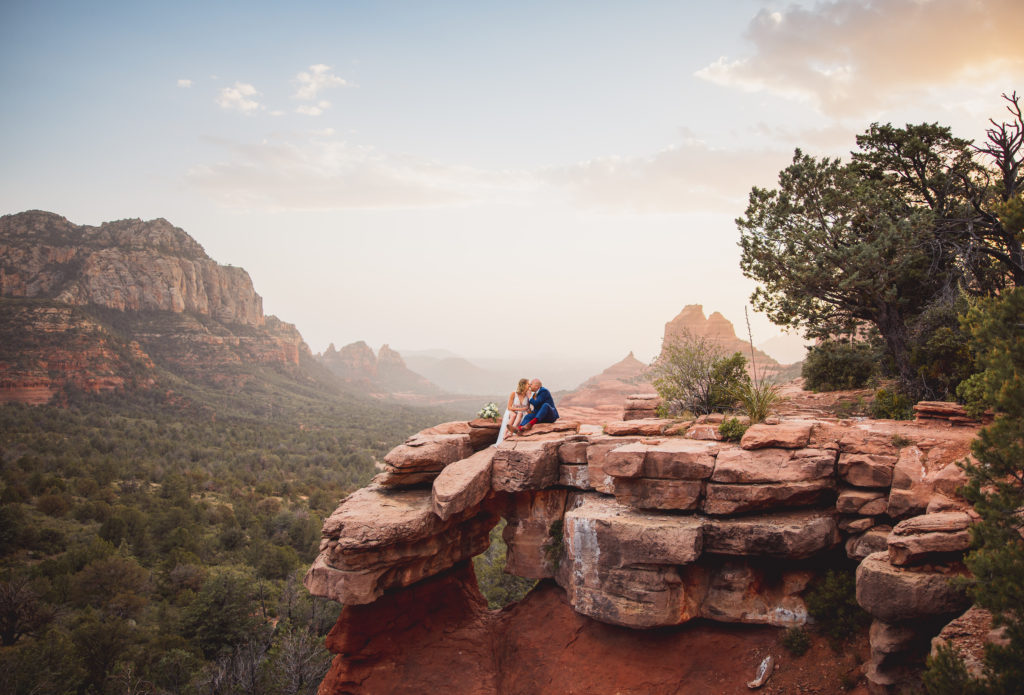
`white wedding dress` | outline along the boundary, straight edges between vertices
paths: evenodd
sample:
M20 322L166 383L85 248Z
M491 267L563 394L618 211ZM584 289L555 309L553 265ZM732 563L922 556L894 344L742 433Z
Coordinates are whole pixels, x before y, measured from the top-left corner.
M504 439L508 424L514 416L513 412L506 407L502 420L497 441L494 446L500 444ZM524 407L528 406L529 393L520 394L512 393L513 404L518 407Z

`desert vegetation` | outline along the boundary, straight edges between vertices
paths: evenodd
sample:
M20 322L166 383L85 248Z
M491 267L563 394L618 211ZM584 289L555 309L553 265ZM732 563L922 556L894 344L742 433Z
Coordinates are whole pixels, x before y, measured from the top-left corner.
M308 596L300 580L318 550L322 520L347 493L365 484L374 473L373 462L411 432L446 418L447 413L349 399L263 398L254 382L242 403L222 393L215 408L194 406L189 398L148 393L95 396L72 392L67 406L6 405L0 408L0 662L8 693L313 693L330 662L322 639L337 617L340 605ZM273 419L259 414L274 405Z

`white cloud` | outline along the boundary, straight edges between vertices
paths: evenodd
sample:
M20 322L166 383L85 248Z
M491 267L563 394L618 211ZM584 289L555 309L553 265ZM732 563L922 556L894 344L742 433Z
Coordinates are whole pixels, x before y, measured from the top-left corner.
M530 182L512 174L488 172L387 153L332 138L333 130L284 134L256 144L218 141L227 153L226 161L194 167L188 174L188 179L210 196L229 207L266 210L318 210L431 207L461 205L499 196L505 201Z
M318 116L323 114L325 110L330 107L330 101L322 100L315 104L305 104L301 105L296 108L296 113L311 116Z
M316 64L309 67L307 71L299 72L295 78L298 88L293 98L302 100L311 101L316 99L320 91L331 88L349 86L347 81L331 73L331 67L323 64Z
M897 104L949 86L971 84L992 94L1014 88L1024 70L1024 42L1020 41L1019 28L1024 25L1024 3L1018 0L830 0L803 7L791 4L784 12L761 10L748 24L746 36L755 51L747 58L722 57L694 73L702 79L747 91L764 91L811 102L831 115L850 115Z
M791 153L780 150L735 150L715 149L693 138L651 155L636 157L602 157L567 167L551 168L544 173L549 184L565 187L577 203L586 207L643 213L742 212L751 185L773 185L778 172L788 163Z
M222 88L219 93L216 102L220 107L229 110L237 110L244 113L248 113L262 108L258 101L252 98L261 94L257 91L253 85L240 82L235 82L234 86Z
M177 86L181 88L190 88L193 83L191 79L177 79Z

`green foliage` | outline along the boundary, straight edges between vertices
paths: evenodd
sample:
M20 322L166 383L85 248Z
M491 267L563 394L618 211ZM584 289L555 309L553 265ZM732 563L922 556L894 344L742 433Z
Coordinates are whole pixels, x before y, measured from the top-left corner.
M828 158L817 159L796 150L792 164L780 173L778 189L752 189L744 218L739 218L742 272L761 283L753 296L754 304L779 325L803 327L809 337L829 338L872 326L879 332L900 389L916 398L948 398L972 367L954 316L960 311L956 290L959 286L974 294L998 293L1010 285L1024 285L1021 225L1019 135L1023 126L1017 94L1005 97L1012 120L988 130L988 142L977 148L935 123L902 127L874 124L858 138L850 163ZM822 378L820 385L834 387L832 379ZM996 167L986 170L984 157Z
M805 380L805 389L817 392L855 389L864 387L872 377L877 374L879 356L874 346L864 341L854 342L827 340L809 348L801 373Z
M882 388L876 391L870 407L871 417L877 419L910 420L914 418L913 408L914 404L908 396L897 391Z
M722 349L704 337L687 335L663 345L661 355L651 366L650 372L652 383L664 401L666 413L670 415L678 415L687 411L700 414L732 408L736 400L732 393L739 385L749 379L745 368L746 360L741 353L726 355Z
M922 675L922 682L928 695L970 695L983 692L969 675L963 661L950 645L945 644L940 646L934 655L929 656L926 662L926 668Z
M730 390L730 393L739 404L742 410L748 415L751 424L756 424L761 422L770 414L771 410L781 397L779 386L774 383L766 381L756 382L752 380L742 380Z
M564 541L563 537L564 525L563 519L558 519L550 525L548 533L549 538L543 547L545 555L545 559L556 573L559 568L561 559L564 549Z
M253 389L254 402L243 408L222 393L211 395L219 408L213 413L183 396L151 393L72 394L66 406L0 405L0 664L8 690L15 693L216 692L314 692L329 661L322 638L341 610L337 604L311 599L294 577L317 556L321 523L343 497L372 476L373 462L415 430L449 417L438 411L413 409L325 399L310 393L279 397L283 382L265 392ZM273 420L258 414L264 396L275 404Z
M890 442L894 447L898 448L902 448L912 444L913 441L898 433L894 433L890 438Z
M536 584L535 580L518 577L505 572L507 547L502 535L506 525L506 521L502 520L490 531L490 545L484 553L473 558L474 568L480 590L488 602L489 608L496 609L521 600Z
M852 572L837 570L829 570L823 579L816 584L808 593L805 600L810 616L814 618L817 629L827 637L833 649L838 651L845 642L864 629L870 621L870 617L857 603L855 594L856 582Z
M742 423L738 418L726 418L718 427L719 433L725 441L735 442L740 440L750 426Z
M801 656L808 651L811 645L810 637L802 627L791 627L785 632L781 641L782 645L788 652L794 656Z
M977 362L984 369L972 385L983 404L992 407L997 413L995 420L981 431L971 447L977 463L964 463L969 480L964 493L982 519L971 528L973 550L966 556L966 562L974 577L971 593L978 604L992 611L995 622L1005 628L1010 643L1004 646L990 646L986 652L986 680L980 693L1012 693L1024 680L1024 540L1021 536L1021 511L1024 507L1024 321L1024 288L1017 288L996 299L985 300L971 309L964 321L964 326L971 336Z

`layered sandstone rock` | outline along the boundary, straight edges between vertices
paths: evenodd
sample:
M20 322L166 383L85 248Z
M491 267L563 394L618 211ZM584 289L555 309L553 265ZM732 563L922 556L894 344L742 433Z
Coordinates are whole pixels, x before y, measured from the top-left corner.
M626 399L622 418L624 421L645 419L657 417L657 410L663 404L663 399L656 394L650 393L640 393L636 394L630 394Z
M609 625L643 628L677 625L697 618L784 626L801 625L808 619L803 594L841 543L850 559L863 559L857 574L857 600L874 616L872 657L866 668L872 687L887 693L918 665L927 641L964 603L963 592L948 581L964 571L958 561L971 516L959 510L906 518L893 528L892 495L904 490L920 495L920 481L926 482L931 507L939 494L951 503L959 503L940 475L970 441L949 428L950 438L902 424L849 423L783 420L758 426L749 447L664 434L619 436L548 429L477 451L469 439L473 423L446 423L417 434L385 459L434 476L432 491L377 487L348 499L326 523L323 553L309 573L306 584L322 595L366 602L454 566L486 545L485 532L499 515L505 517L506 570L525 577L557 580L574 612ZM917 481L899 464L922 463ZM370 512L373 495L390 509Z
M97 305L123 311L149 311L186 312L212 317L221 322L257 326L263 325L262 300L254 290L248 274L242 268L221 266L209 258L198 243L182 230L161 219L146 221L135 219L105 223L97 227L75 225L57 215L39 210L0 217L0 297L49 298L70 305Z
M382 467L384 472L378 479L379 484L391 486L413 485L433 481L446 466L469 457L473 452L469 434L427 434L419 433L391 451L385 457Z
M399 490L370 486L351 494L324 523L322 551L305 577L305 585L312 594L327 597L347 605L371 603L389 589L407 586L447 569L482 552L489 544L488 534L499 518L491 512L472 509L444 520L434 514L430 490Z

